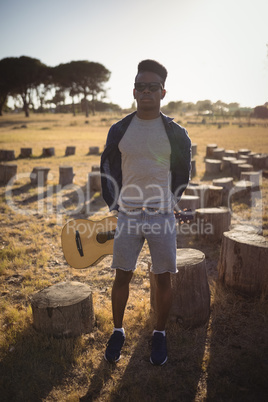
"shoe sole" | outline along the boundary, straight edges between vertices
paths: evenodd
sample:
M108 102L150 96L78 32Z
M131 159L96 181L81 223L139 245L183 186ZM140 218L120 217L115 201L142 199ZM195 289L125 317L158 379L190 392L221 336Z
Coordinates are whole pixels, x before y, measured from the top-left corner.
M153 365L158 366L156 365L161 366L163 365L167 362L168 358L167 356L166 358L163 362L159 364L155 364L152 360L150 356L150 363Z
M107 361L109 363L114 364L112 363L117 363L121 358L121 356L119 356L119 358L115 360L110 361L110 360L107 359L105 353L104 356L105 361Z

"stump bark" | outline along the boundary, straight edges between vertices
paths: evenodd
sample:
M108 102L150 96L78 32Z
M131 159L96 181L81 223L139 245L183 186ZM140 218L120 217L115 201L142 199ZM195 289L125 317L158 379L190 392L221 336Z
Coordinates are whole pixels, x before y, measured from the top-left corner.
M51 148L43 148L42 155L44 157L50 157L55 155L55 148L53 147L49 147Z
M196 143L192 143L191 150L192 148L192 156L195 156L197 153L197 144Z
M221 160L211 159L206 159L205 162L205 173L208 174L216 174L216 175L220 173L222 164Z
M249 181L253 183L255 187L259 187L261 184L262 175L261 172L249 171L245 171L247 172L241 172L241 180Z
M237 152L233 150L225 150L224 157L234 157L236 160L237 156Z
M13 150L0 150L0 160L5 161L10 161L15 160L15 151Z
M197 236L201 238L202 237L207 240L216 241L221 241L223 233L229 230L230 225L231 221L231 214L229 209L225 207L220 207L216 208L201 208L196 210L196 220L198 228Z
M21 148L20 151L20 157L23 158L28 158L32 156L32 148Z
M90 191L99 192L101 192L101 173L99 172L92 172L88 174L88 179L89 187Z
M191 209L193 212L197 209L200 208L200 198L199 196L189 195L185 195L183 194L180 200L178 205L181 210L187 209Z
M94 154L95 155L99 155L100 152L99 147L95 146L96 147L90 147L89 149L89 153L90 155Z
M40 186L44 186L48 183L47 182L48 175L50 168L40 167L34 167L31 174L30 175L31 184L34 185Z
M206 157L209 158L213 156L213 150L217 148L217 144L208 144L206 148Z
M73 182L73 179L75 175L74 173L73 175L73 168L69 166L61 166L63 167L59 167L59 183L62 187L63 186L74 183Z
M220 257L218 265L219 279L222 283L242 293L253 295L267 294L268 290L268 268L267 264L268 258L268 243L265 238L257 234L239 231L230 231L223 234L223 239L221 247Z
M214 179L213 181L213 185L216 186L223 188L222 195L222 205L224 206L228 206L229 194L231 190L233 187L233 178L231 177L226 177L224 178Z
M95 320L91 289L88 285L77 282L62 282L43 290L33 295L31 302L33 317L33 324L36 330L58 337L74 337L82 334L91 332L94 326L94 322Z
M213 151L212 155L214 159L222 160L222 157L223 159L225 153L225 149L224 148L220 148L216 147L218 148L213 149Z
M242 171L243 172L251 171L253 170L253 166L247 163L243 163L245 164L238 165L238 176L240 180L241 178Z
M240 176L239 170L238 166L242 164L246 164L246 161L241 159L236 159L238 160L230 161L231 167L231 173L233 177L235 177L239 178Z
M17 165L15 164L1 164L0 167L0 183L3 184L7 184L17 173Z
M67 146L65 152L65 156L75 155L76 147L74 146Z
M201 251L189 248L185 248L181 249L177 249L177 265L178 273L171 275L171 283L173 300L169 318L171 320L180 322L185 328L193 328L203 325L208 321L210 312L210 296L207 278L205 256ZM150 298L152 311L156 311L156 307L155 290L156 290L155 275L151 272L149 272L150 278ZM148 265L150 270L151 265L150 262Z

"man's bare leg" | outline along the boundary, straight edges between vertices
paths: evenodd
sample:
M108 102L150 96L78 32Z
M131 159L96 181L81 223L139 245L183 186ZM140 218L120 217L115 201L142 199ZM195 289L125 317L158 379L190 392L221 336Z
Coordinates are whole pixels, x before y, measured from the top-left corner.
M113 286L112 291L112 306L114 326L116 328L122 328L123 324L123 320L124 314L125 309L129 295L129 284L133 275L133 271L124 271L120 269L116 269L116 275Z

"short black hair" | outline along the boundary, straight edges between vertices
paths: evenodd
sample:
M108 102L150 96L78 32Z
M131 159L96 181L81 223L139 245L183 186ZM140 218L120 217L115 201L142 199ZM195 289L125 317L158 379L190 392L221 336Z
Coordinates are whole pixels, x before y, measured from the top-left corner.
M156 61L154 60L148 59L141 61L138 65L138 71L137 75L142 72L148 71L151 72L158 74L162 79L164 84L168 73L166 68L163 65Z

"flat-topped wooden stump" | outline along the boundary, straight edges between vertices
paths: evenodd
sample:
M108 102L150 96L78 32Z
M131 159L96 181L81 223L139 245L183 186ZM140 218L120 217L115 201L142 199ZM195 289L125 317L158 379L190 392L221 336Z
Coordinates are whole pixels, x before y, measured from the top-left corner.
M180 249L177 249L177 265L178 273L171 275L171 281L173 300L169 318L173 321L178 321L186 328L194 328L206 324L209 318L210 310L210 293L207 278L205 256L201 251L189 248L184 248ZM156 288L155 275L150 271L151 263L148 264L150 278L151 290L150 297L152 311L156 310L155 290Z
M218 207L214 208L201 208L196 210L196 219L199 229L197 233L198 237L213 241L221 241L223 233L229 230L230 225L231 221L231 214L229 208L225 207Z
M213 158L221 160L224 156L225 152L225 149L224 148L220 148L218 147L214 149L213 150L212 154Z
M95 147L89 147L89 155L98 155L100 154L100 150L98 146L93 146Z
M221 166L222 164L221 160L213 159L206 159L205 162L205 173L208 174L219 174L221 170Z
M223 189L222 194L222 205L224 206L228 206L229 193L233 187L233 178L231 177L223 177L225 178L214 179L213 182L213 186L218 186L222 188Z
M0 160L5 161L10 161L15 160L15 151L13 150L0 150Z
M74 282L63 282L56 284L44 289L32 296L31 304L33 315L33 324L36 330L58 337L72 337L81 335L83 333L90 333L93 329L95 320L94 313L91 288L88 285L73 281Z
M0 164L0 183L3 184L8 184L8 182L12 179L16 177L17 171L17 165L15 164Z
M21 148L20 151L20 158L28 158L32 156L32 148Z
M200 197L198 196L182 194L181 198L178 205L181 210L187 209L191 209L193 213L196 209L200 208Z
M35 186L39 186L41 187L46 185L47 184L48 174L50 170L50 168L42 167L34 167L30 175L31 184Z
M55 148L53 147L49 147L51 148L43 148L42 155L44 157L48 157L55 156Z
M241 172L241 180L249 181L253 183L254 185L254 187L259 187L261 183L262 176L262 172L260 171L248 171L244 172Z
M97 171L93 171L88 174L88 178L89 190L92 191L97 192L101 192L101 173Z
M217 144L207 144L206 149L206 157L209 158L213 156L213 150L217 148Z
M75 155L76 147L74 146L67 146L65 150L65 156Z
M268 242L263 236L245 231L232 231L224 232L221 248L220 258L218 265L219 279L223 284L243 293L251 295L256 295L267 294L268 290Z
M74 183L73 182L73 179L75 175L73 172L73 167L67 166L62 166L60 167L59 168L59 183L62 187L63 186Z

